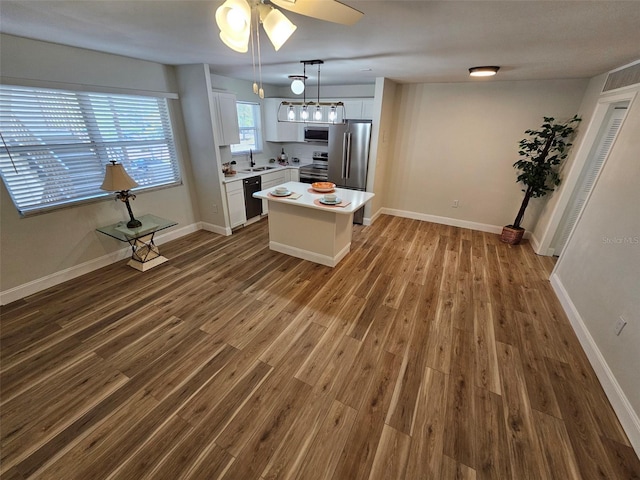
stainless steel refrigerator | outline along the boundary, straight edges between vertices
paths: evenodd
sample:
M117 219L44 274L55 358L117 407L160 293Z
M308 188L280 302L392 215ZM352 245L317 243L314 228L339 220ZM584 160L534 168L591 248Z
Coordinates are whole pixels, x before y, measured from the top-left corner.
M364 191L366 187L371 133L372 124L371 120L347 120L345 124L329 126L328 153L328 180L335 183L337 187ZM364 206L354 213L354 223L363 224Z

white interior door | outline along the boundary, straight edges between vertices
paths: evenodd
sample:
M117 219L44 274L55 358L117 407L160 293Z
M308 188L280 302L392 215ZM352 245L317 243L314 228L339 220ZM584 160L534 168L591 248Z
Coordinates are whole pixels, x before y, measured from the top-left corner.
M560 254L565 246L572 230L578 219L599 174L608 156L624 118L629 102L625 101L611 105L592 148L586 163L581 173L553 240L551 244L556 256Z

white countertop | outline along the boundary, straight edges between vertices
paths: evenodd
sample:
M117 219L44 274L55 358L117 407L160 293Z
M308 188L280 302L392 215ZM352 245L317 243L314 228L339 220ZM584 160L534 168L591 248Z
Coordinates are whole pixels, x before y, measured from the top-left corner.
M300 198L294 199L290 197L277 197L267 195L276 189L274 187L254 193L253 197L262 199L266 199L271 202L286 203L303 207L311 208L325 211L329 210L339 214L350 214L357 210L374 197L375 193L352 190L348 189L336 188L334 193L345 202L352 202L345 207L340 207L320 205L315 205L314 200L322 198L324 194L319 192L310 193L311 185L306 183L296 182L287 182L279 186L285 186L290 192L302 194Z
M236 170L236 174L232 176L225 176L222 183L227 183L263 174L270 173L292 168L294 169L298 169L301 167L310 164L305 162L301 162L296 164L284 165L271 164L265 165L273 168L265 170L249 172L241 171L249 167L246 167ZM255 167L259 167L264 165L258 165Z

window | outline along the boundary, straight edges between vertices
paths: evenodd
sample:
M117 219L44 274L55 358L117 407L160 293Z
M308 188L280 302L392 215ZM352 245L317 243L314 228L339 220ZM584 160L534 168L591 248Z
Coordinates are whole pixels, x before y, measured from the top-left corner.
M147 96L119 95L0 85L0 174L20 214L26 215L74 203L112 195L99 189L104 177L105 165L112 160L122 163L130 176L139 184L141 189L181 183L166 99Z
M236 106L238 119L240 139L240 143L235 145L231 145L231 150L232 154L244 154L249 153L249 149L256 153L262 151L261 117L260 110L260 105L256 103L242 102L236 102Z

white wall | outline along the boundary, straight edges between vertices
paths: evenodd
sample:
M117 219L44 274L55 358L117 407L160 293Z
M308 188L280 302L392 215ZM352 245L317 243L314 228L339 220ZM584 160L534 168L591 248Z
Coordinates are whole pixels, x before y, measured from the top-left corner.
M2 182L0 196L0 292L4 292L3 299L12 298L5 293L20 286L94 261L123 248L125 244L96 232L95 228L129 218L124 205L109 199L25 218L20 218ZM21 79L25 81L55 87L76 85L80 88L105 90L118 89L153 91L163 93L177 93L174 68L159 64L11 36L2 35L0 41L0 58L3 81ZM178 222L174 230L192 225L197 221L198 211L189 189L191 175L179 100L170 100L171 114L183 181L183 185L139 194L132 204L133 214L155 213Z
M640 102L636 97L630 108L620 132L581 216L554 271L552 281L603 385L637 452L640 452L640 376L638 372L640 361L640 217L638 211L640 200ZM614 324L621 315L629 322L619 337L614 334Z
M391 148L391 132L395 126L394 115L394 106L396 98L397 83L385 78L377 78L374 102L374 116L380 120L374 121L371 144L371 163L369 167L369 173L367 190L375 193L373 200L366 206L365 217L375 219L381 212L386 202L387 190L387 177L395 159L394 152Z
M524 130L541 126L543 116L552 116L559 119L569 118L578 111L588 80L508 81L469 82L454 84L420 84L398 85L395 112L396 122L392 147L393 157L388 161L386 208L396 213L411 212L426 216L443 217L469 223L478 228L484 227L498 229L514 220L522 198L521 186L515 184L516 172L512 165L517 159L518 142L525 136ZM527 229L534 226L541 204L539 200L532 200L522 225ZM453 200L459 200L459 208L451 208Z

